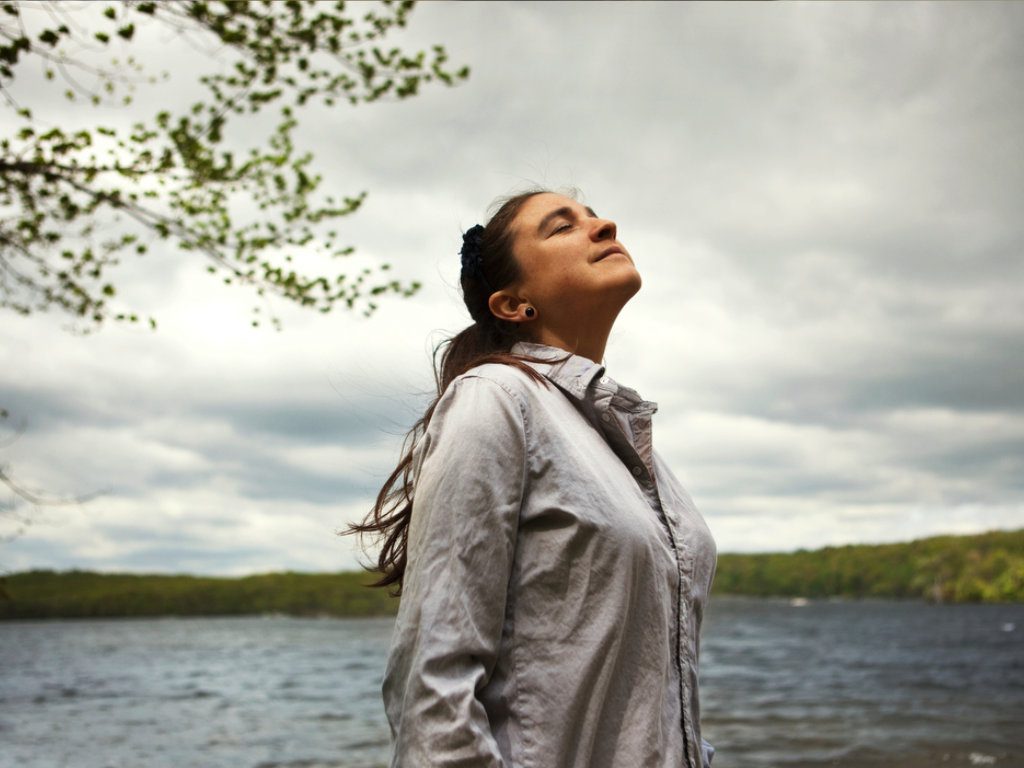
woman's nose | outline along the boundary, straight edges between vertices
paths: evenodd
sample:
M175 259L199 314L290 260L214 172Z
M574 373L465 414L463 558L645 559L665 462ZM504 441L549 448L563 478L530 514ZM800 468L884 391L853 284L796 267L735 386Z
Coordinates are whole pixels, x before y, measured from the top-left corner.
M591 236L595 241L610 239L615 239L617 233L617 229L616 225L613 221L604 219L597 219L592 223Z

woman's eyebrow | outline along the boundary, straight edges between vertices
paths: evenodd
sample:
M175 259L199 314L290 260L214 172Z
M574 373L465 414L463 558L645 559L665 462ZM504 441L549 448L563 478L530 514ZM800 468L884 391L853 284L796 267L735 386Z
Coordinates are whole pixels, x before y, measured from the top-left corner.
M539 224L537 230L538 234L542 233L545 228L555 219L561 217L576 219L575 211L570 206L563 206L545 215ZM597 218L597 214L588 205L585 209L591 218Z

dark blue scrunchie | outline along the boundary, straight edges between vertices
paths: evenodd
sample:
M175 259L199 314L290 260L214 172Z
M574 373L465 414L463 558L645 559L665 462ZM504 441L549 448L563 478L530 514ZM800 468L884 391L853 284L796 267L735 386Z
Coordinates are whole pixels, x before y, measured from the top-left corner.
M479 278L486 288L491 292L491 287L483 274L482 263L482 242L484 231L484 227L478 224L467 230L463 235L463 242L460 254L461 255L462 277L471 276Z

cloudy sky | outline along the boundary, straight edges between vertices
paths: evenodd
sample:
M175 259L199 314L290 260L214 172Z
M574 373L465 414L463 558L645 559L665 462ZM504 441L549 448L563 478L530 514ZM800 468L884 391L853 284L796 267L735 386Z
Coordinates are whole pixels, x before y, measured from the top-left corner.
M123 302L159 320L158 331L111 325L90 336L73 335L61 315L3 316L0 327L0 403L25 430L0 446L0 460L22 485L57 495L101 494L86 503L33 509L8 495L1 520L0 566L236 574L285 569L338 570L357 566L355 542L334 532L364 514L431 390L430 349L468 322L457 289L460 231L483 219L493 198L533 184L578 188L585 202L614 221L644 276L644 288L621 315L607 350L608 373L659 403L654 439L700 506L723 551L782 550L1024 526L1024 93L1024 5L1004 3L810 4L430 3L419 5L395 43L410 48L443 42L455 63L471 65L471 80L455 89L430 88L413 101L313 112L300 128L331 193L370 195L343 231L365 262L391 262L397 275L425 284L416 298L387 300L375 316L312 315L276 302L282 332L249 327L253 295L210 278L201 259L169 249L126 264L116 273ZM173 72L157 96L141 93L136 110L190 103L203 57L168 36L150 38L146 63ZM46 117L56 122L96 120L89 110L54 101Z

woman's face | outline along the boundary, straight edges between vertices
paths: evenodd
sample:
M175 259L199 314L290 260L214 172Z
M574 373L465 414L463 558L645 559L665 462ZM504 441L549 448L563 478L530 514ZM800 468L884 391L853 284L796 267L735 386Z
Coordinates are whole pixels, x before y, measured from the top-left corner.
M616 313L641 287L641 278L628 252L616 238L617 230L614 222L598 217L591 209L568 197L552 193L542 193L529 198L522 206L513 223L514 242L513 251L520 268L521 275L516 291L538 309L542 317L577 312L583 320L595 311L610 310Z

